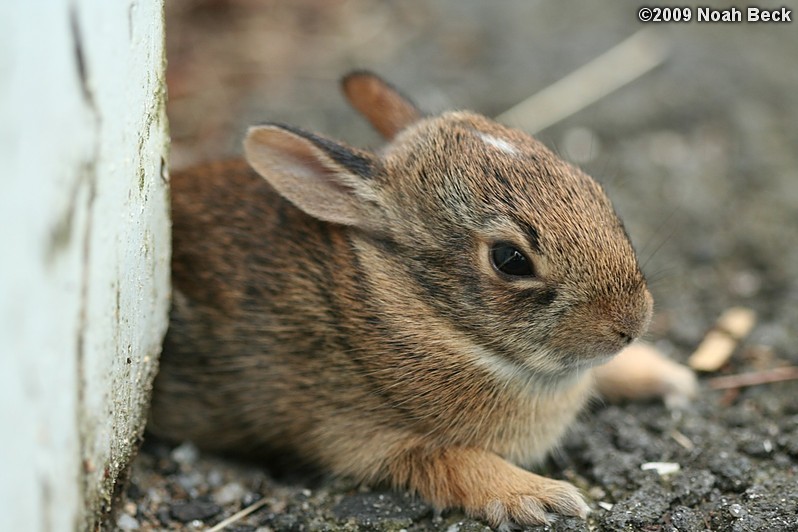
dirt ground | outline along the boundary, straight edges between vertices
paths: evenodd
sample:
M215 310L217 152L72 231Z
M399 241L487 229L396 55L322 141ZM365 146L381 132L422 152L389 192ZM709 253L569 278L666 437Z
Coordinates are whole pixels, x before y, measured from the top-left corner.
M721 370L702 377L702 393L687 410L670 412L661 404L596 405L584 414L543 470L549 475L570 480L585 491L594 510L587 521L561 518L552 530L646 530L798 531L798 380L713 392L710 378L798 364L798 99L798 24L664 23L655 28L671 48L664 65L540 133L539 137L604 183L637 246L658 307L648 339L677 360L685 361L723 310L738 304L756 310L759 319L753 332ZM595 2L440 0L423 2L295 0L291 1L206 0L167 3L169 110L173 138L172 167L238 153L246 125L276 119L364 146L379 144L376 135L346 107L337 90L337 79L352 68L369 68L388 78L430 112L460 106L494 116L568 74L643 27L638 21L636 2ZM486 527L455 512L436 515L423 503L402 494L359 488L346 481L302 477L274 478L263 465L239 463L201 453L188 443L175 447L147 439L136 463L114 524L120 530L206 530L246 507L255 510L224 530L407 530L476 531ZM640 468L646 462L674 462L681 469L667 475Z

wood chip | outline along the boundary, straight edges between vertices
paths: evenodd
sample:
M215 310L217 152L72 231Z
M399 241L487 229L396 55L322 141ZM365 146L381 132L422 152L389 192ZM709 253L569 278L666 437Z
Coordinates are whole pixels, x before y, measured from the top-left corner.
M729 359L739 343L743 339L750 333L756 321L756 314L750 309L739 307L732 307L724 312L718 319L713 329L709 331L702 342L688 360L688 365L694 370L707 372L716 371L722 367Z
M681 446L688 450L692 450L695 446L693 442L685 435L679 431L674 429L670 432L670 436Z

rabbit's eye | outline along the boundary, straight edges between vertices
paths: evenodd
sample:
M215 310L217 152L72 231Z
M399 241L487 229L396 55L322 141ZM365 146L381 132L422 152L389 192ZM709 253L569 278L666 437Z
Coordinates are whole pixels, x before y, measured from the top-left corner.
M534 271L532 263L521 251L512 245L507 243L497 243L492 246L490 250L491 261L493 265L499 272L512 277L525 277L534 275Z

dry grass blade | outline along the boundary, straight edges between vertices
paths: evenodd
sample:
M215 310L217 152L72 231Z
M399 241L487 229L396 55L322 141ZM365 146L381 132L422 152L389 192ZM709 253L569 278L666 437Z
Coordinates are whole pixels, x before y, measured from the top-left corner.
M789 366L767 370L740 374L710 378L706 382L711 389L721 390L722 389L731 389L772 383L793 380L798 380L798 366Z
M668 55L669 47L667 43L654 28L647 28L637 32L611 49L565 77L496 117L500 121L509 125L522 128L531 133L535 133L575 113L641 76L663 62Z
M243 509L215 525L215 526L208 530L208 532L218 532L256 511L267 504L268 498L264 498Z

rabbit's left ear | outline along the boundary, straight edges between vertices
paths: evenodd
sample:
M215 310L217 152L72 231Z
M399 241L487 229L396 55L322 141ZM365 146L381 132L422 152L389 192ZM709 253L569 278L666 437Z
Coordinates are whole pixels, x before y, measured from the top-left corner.
M283 196L309 215L324 221L345 225L372 228L377 224L377 198L371 178L380 166L378 159L371 154L298 129L281 125L264 125L250 128L244 141L245 155L249 164Z
M407 98L396 89L375 74L365 71L355 71L344 77L341 83L343 91L352 106L371 123L374 128L387 140L393 139L399 131L423 117L423 113Z

